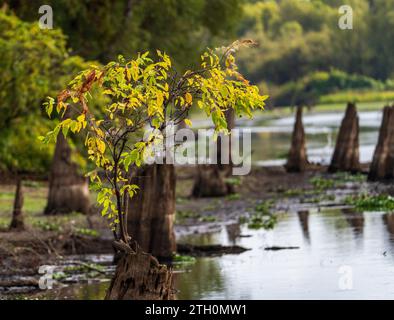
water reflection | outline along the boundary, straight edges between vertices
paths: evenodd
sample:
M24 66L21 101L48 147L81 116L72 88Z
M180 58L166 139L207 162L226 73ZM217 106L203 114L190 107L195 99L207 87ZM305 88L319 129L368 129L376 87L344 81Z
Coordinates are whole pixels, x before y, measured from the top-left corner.
M348 223L352 228L356 237L361 237L363 232L364 226L364 221L365 221L363 213L358 212L356 211L352 208L343 208L342 211Z
M379 298L384 299L394 298L394 272L392 272L394 253L383 235L385 227L389 228L390 235L393 236L394 220L393 215L382 217L383 213L370 213L362 214L340 209L330 209L319 212L312 210L283 216L274 229L270 231L241 229L241 233L252 234L251 238L239 238L236 244L252 249L240 255L230 255L208 259L199 259L199 263L190 273L177 275L177 284L181 289L178 299L191 298L241 299L245 298L258 299L371 299ZM338 269L344 265L352 267L354 278L354 289L349 291L340 291L338 284ZM270 246L299 246L298 250L265 251L264 248ZM221 232L211 239L221 239L225 245L233 241L226 232ZM203 279L212 282L211 286L205 283L199 284ZM214 270L208 265L216 262ZM195 289L190 281L197 283Z
M224 280L222 276L219 261L213 258L199 258L193 267L193 271L179 274L175 274L174 279L175 286L178 291L176 298L185 300L196 299L208 299L210 295L215 296L220 295L224 289Z
M307 210L303 210L305 211L298 211L298 216L304 237L307 242L310 243L309 224L309 211Z
M294 116L277 119L256 121L252 129L252 161L258 165L283 165L289 148L289 146L294 120ZM310 162L318 162L324 164L328 164L331 159L333 149L343 114L339 112L335 113L306 114L303 119L305 129L307 137L307 150ZM375 111L371 112L359 112L360 124L360 161L363 163L371 161L378 136L378 130L381 120L381 111ZM244 122L244 125L251 125Z
M383 218L385 225L386 223L387 229L390 235L390 239L393 240L394 240L394 213L390 213L383 215Z
M226 226L226 229L228 238L232 245L235 245L237 240L240 236L241 234L241 228L239 223L235 223L237 224L233 224Z
M394 214L386 214L375 212L362 214L342 209L311 210L281 216L274 230L248 230L245 226L238 230L236 226L226 227L215 233L183 237L180 241L197 244L221 244L226 245L235 244L251 249L241 254L209 258L198 258L196 263L191 267L189 272L175 274L175 286L180 291L176 294L178 299L394 299ZM94 283L87 285L74 286L58 291L45 293L47 298L103 299L108 283ZM351 266L353 274L353 289L344 291L339 288L339 271L342 266ZM284 247L300 247L295 250L266 251L264 248L273 246ZM248 234L252 237L240 237L239 234Z

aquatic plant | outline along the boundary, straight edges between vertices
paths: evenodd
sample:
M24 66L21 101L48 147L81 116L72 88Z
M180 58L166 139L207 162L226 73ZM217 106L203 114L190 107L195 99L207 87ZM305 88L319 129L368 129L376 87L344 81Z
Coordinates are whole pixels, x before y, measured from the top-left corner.
M394 211L394 197L386 194L374 195L361 194L356 196L350 196L345 199L345 203L353 206L357 209L361 211Z

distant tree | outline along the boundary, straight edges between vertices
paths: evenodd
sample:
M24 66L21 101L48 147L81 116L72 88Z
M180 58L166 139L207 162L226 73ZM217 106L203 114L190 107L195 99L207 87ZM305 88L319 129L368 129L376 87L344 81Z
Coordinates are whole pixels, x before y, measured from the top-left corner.
M14 15L9 13L4 9L0 9L0 109L1 113L0 122L0 169L6 170L36 172L45 172L50 165L53 148L46 149L41 147L37 144L36 136L44 134L50 127L50 123L38 106L42 105L46 97L59 91L70 79L70 74L74 74L89 67L90 63L77 56L69 56L66 44L66 38L60 30L40 30L37 23L28 23L22 21Z

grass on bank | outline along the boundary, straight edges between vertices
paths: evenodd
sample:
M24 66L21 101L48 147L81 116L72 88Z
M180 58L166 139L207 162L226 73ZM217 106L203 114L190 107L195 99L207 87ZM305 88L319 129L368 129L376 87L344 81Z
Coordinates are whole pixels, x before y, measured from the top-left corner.
M30 229L41 231L66 232L71 232L76 235L88 236L93 237L98 237L98 231L89 228L86 215L76 212L70 214L64 215L47 216L43 214L47 201L47 196L48 190L46 184L26 181L24 181L24 200L23 211L25 226ZM11 220L15 194L15 185L0 185L0 231L4 231L8 230Z

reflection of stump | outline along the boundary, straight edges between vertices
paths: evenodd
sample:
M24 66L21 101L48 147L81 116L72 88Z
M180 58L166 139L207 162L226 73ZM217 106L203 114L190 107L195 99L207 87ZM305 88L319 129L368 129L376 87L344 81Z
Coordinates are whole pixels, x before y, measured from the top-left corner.
M78 174L77 165L71 161L71 156L72 150L61 132L58 136L52 165L49 180L49 185L48 202L45 210L45 214L65 214L75 212L80 212L86 214L88 214L90 207L90 199L87 179Z
M143 252L138 248L136 253L129 253L123 255L117 265L116 271L106 295L106 300L169 300L173 299L172 282L172 274L165 265L159 265L156 259L150 255Z
M302 120L302 107L298 106L296 114L296 121L295 121L290 150L287 162L285 166L287 172L302 172L305 170L308 163L307 159L305 143L305 134L303 125Z
M370 168L368 178L368 180L372 181L388 179L392 179L394 176L393 168L394 170L394 107L385 107L383 111L383 117L382 122L379 133L379 137L378 141Z
M387 229L390 234L391 238L394 238L394 214L392 213L388 213L384 215L383 216L383 220L386 225Z
M155 164L146 166L137 171L136 176L131 182L138 185L140 189L134 197L129 201L128 212L128 230L131 236L136 240L143 250L152 254L157 257L169 258L176 250L176 244L173 226L175 214L175 190L176 184L175 169L173 165L169 164Z
M22 180L18 178L17 184L14 202L14 206L13 210L12 219L10 226L11 231L12 230L23 230L25 229L24 225L23 216L23 201L24 203L23 191Z
M357 172L360 171L359 152L359 120L355 104L349 103L347 107L345 115L342 121L340 129L337 137L335 149L333 155L329 169L330 172L343 171Z
M298 216L302 229L304 237L305 237L308 241L310 237L309 232L309 211L307 210L302 210L297 212Z

